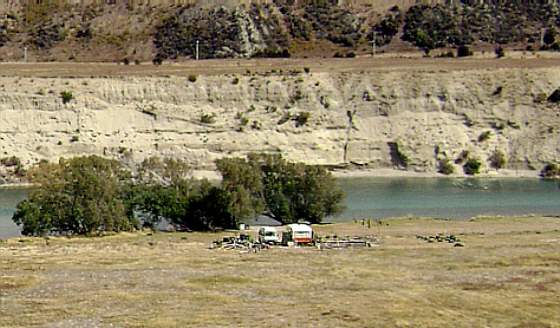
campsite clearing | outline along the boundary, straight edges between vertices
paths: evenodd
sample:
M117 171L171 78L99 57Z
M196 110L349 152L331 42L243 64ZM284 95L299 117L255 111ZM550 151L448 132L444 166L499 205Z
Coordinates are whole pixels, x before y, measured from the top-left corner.
M369 228L361 223L350 223L313 226L319 235L378 235L382 239L379 247L322 250L312 247L271 249L265 252L252 253L209 249L211 241L231 233L135 233L96 238L18 238L0 242L0 327L75 327L186 327L251 326L257 324L273 327L299 326L342 327L471 327L475 326L510 327L556 327L560 321L560 218L527 217L523 218L487 218L470 221L452 221L425 219L399 219L377 222ZM416 235L456 235L466 247L456 247L446 242L427 243Z

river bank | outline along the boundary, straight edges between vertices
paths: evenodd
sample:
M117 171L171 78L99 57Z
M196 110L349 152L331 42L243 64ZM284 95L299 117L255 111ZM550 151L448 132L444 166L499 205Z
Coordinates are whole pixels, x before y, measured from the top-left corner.
M560 219L538 217L527 218L508 217L501 219L490 218L467 221L448 221L425 219L402 219L388 221L370 228L354 223L315 226L318 235L377 235L381 237L381 246L368 249L320 250L313 248L277 249L252 253L208 249L209 243L229 233L190 233L122 234L99 238L16 238L0 244L0 290L2 297L0 312L0 326L80 326L173 327L249 326L257 320L272 328L307 323L323 327L363 327L375 322L376 327L443 327L452 322L455 327L489 326L555 326L560 320L559 308L560 277L557 268L560 263ZM416 237L439 234L454 234L465 247L455 247L447 243L430 243Z
M415 177L422 178L466 178L470 177L485 178L540 178L539 171L533 170L515 170L505 169L497 171L492 171L471 176L463 174L454 174L446 175L434 172L422 172L410 171L387 168L381 168L377 169L336 169L330 170L335 178L374 178L378 177L383 178ZM211 181L220 181L221 179L219 172L212 170L192 170L192 177L199 179L207 179ZM31 189L34 185L31 183L19 182L21 183L12 183L0 184L0 189Z
M536 170L516 170L506 169L491 171L473 176L458 173L447 175L435 172L420 172L403 170L388 168L380 168L376 169L335 169L331 170L332 174L337 178L410 178L466 178L470 177L483 178L540 178L540 172ZM201 179L205 178L211 181L218 181L222 178L217 171L207 170L195 170L193 173L193 177Z
M513 176L509 175L486 177L466 178L462 176L450 177L442 175L435 177L419 174L409 174L399 177L391 174L404 172L375 170L376 171L348 171L343 174L335 173L339 184L346 195L344 202L345 210L333 217L324 218L325 222L337 223L351 221L355 219L372 218L382 219L404 217L434 217L455 220L463 220L479 216L537 216L542 215L551 216L560 215L560 186L557 181L542 180L529 175L525 176ZM31 186L26 188L0 188L0 239L18 236L20 230L11 219L17 204L26 198ZM197 177L209 178L214 183L219 184L219 177L214 171L194 172Z
M475 175L458 174L458 173L447 175L435 172L421 172L402 170L387 168L383 168L379 169L365 169L353 170L339 169L331 171L336 178L371 178L375 177L392 178L406 177L407 178L466 178L470 177L483 178L540 178L539 173L541 172L534 170L516 170L506 169L487 172Z

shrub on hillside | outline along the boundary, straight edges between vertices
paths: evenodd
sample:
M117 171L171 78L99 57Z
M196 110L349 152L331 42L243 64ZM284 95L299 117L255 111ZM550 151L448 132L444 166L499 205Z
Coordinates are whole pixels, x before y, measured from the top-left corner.
M491 131L485 131L481 133L478 138L478 142L483 142L487 140L491 137Z
M403 168L405 169L408 167L410 160L408 156L402 151L402 147L399 146L399 143L395 142L389 142L388 144L390 152L391 160L392 164L399 168Z
M74 97L72 93L73 92L67 91L62 91L60 94L63 104L67 104L68 103L75 98Z
M495 150L491 155L489 158L490 164L491 167L497 169L501 169L505 167L507 162L506 157L506 156L503 152L499 150Z
M449 175L454 173L455 171L455 169L452 163L449 159L443 159L438 162L438 172L442 174Z
M215 123L216 119L215 120L216 115L214 113L210 114L202 113L200 117L200 122L206 124L211 124Z
M475 158L468 158L466 162L463 166L464 173L468 175L475 175L480 173L481 161Z
M310 113L308 112L299 112L294 118L295 123L296 121L296 127L298 127L306 125L310 117Z
M540 176L545 179L553 179L560 178L560 165L553 163L547 163L543 168L540 173Z

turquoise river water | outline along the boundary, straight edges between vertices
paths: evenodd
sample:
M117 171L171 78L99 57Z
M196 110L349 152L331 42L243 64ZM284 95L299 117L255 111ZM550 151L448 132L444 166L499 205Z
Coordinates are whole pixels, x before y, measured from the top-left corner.
M339 215L325 220L329 222L339 222L364 218L381 218L411 216L426 216L439 218L464 219L479 215L526 215L530 214L560 216L560 188L558 182L519 178L497 179L469 178L465 179L447 178L346 178L338 180L346 194L345 211ZM0 193L0 239L19 235L18 227L10 220L18 202L26 198L27 191L19 189L2 189Z

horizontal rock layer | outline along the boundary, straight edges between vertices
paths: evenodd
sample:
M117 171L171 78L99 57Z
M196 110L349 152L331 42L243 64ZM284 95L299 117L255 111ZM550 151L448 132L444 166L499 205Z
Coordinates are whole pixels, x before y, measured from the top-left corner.
M213 169L213 160L226 156L241 156L254 151L277 152L292 160L325 165L355 165L379 168L399 166L409 170L435 172L439 159L448 158L453 162L465 151L482 161L482 171L491 170L488 159L497 149L507 155L507 166L512 169L541 168L545 163L558 160L560 151L560 108L546 99L560 84L560 68L457 71L333 73L260 74L201 76L195 78L175 77L39 78L0 77L0 150L4 156L18 156L26 166L45 158L49 160L85 154L95 154L122 159L132 163L153 155L184 158L197 169ZM72 92L73 99L63 105L62 91ZM407 158L406 166L398 159L402 154Z

